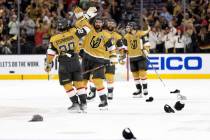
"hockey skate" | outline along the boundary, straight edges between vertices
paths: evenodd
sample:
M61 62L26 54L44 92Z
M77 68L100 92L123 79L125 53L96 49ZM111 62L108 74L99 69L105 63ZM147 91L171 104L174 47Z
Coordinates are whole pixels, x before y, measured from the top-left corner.
M80 104L80 109L82 113L87 113L87 104Z
M106 100L102 101L101 102L98 106L100 110L108 110L108 104Z
M143 96L142 97L142 92L139 90L133 93L133 98L142 98Z
M93 100L96 96L96 90L91 89L91 90L88 95L87 98L88 102L89 101Z
M96 97L96 93L95 92L91 92L91 90L87 97L88 102L89 101L91 101Z
M77 103L73 103L72 106L68 107L68 111L72 113L79 113L80 111L80 105Z
M102 95L100 96L99 96L101 101L99 105L97 106L101 109L99 110L107 110L108 108L107 96L106 95Z
M147 89L143 89L143 93L146 97L148 94L148 90Z
M108 100L112 100L113 98L113 93L108 93L107 96Z

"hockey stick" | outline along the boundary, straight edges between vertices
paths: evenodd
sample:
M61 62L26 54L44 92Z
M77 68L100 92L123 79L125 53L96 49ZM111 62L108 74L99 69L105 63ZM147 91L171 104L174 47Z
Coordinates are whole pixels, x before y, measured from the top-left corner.
M177 98L180 100L186 100L187 99L186 96L184 96L180 94L180 90L178 89L173 90L175 91L170 91L169 89L166 85L162 78L161 79L160 75L154 67L152 63L150 63L150 61L148 57L148 56L145 55L147 60L152 67L152 68L155 72L158 77L158 78L166 89L169 91L171 92L169 93L173 94L177 94Z
M127 54L126 60L126 64L127 76L127 80L128 82L130 78L129 77L129 63L130 65L129 59Z
M82 72L83 75L97 70L108 65L109 64L106 64L99 66L92 69L88 70L84 72Z

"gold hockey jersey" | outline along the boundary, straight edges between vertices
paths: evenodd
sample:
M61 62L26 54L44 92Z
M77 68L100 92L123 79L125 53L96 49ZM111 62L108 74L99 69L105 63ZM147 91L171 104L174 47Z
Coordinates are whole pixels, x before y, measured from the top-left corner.
M115 48L114 44L112 40L112 37L110 33L104 30L100 31L101 32L96 32L94 28L93 30L90 31L87 36L85 36L82 47L83 48L85 53L92 57L98 59L109 59L109 56L106 54L109 52L111 52L115 50Z
M77 28L81 28L86 26L87 27L91 30L94 30L93 26L89 23L89 20L84 17L82 17L76 21L75 26Z
M117 48L119 47L120 48L123 44L122 43L122 39L121 41L122 37L119 33L118 33L114 31L112 32L106 31L109 33L110 33L112 40L114 46L115 44L116 49L115 52L112 53L116 53ZM105 53L105 58L108 59L110 57L111 53L107 50Z
M77 49L79 49L78 47L79 39L77 35L76 36L76 31L78 31L74 28L71 28L69 31L63 32L59 34L57 34L51 37L50 40L50 44L49 48L55 51L60 55L65 55L67 53L76 52L80 51Z
M146 35L147 35L149 31L137 31L137 33L133 35L134 34L129 33L125 34L124 39L124 45L126 46L125 50L126 48L128 55L129 58L137 58L143 55L143 54L142 50L144 49L148 50L148 48L145 48L147 45L148 40L146 40Z

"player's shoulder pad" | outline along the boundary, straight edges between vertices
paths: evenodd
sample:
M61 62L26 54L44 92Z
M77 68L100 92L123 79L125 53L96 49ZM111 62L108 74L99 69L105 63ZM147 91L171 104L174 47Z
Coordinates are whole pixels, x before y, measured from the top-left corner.
M102 32L103 36L107 38L111 38L111 33L106 30L102 30Z
M114 33L113 31L113 35L118 39L121 39L122 37L122 35L115 31Z
M53 35L52 37L51 35L50 42L54 42L56 40L57 36L58 35Z
M126 39L131 35L128 33L127 33L122 37Z
M74 27L73 27L69 29L69 32L72 33L72 32L75 33L77 29Z

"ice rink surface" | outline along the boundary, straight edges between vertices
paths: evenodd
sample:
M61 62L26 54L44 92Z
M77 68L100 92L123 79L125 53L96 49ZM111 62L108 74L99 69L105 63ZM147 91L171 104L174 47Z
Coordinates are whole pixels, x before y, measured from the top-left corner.
M88 103L88 109L86 114L82 113L70 113L66 110L71 104L63 89L59 84L58 81L0 81L0 139L3 140L122 140L122 130L128 126L139 140L210 140L210 80L164 80L168 88L168 90L163 87L162 83L158 80L149 80L149 94L154 97L154 101L150 103L145 102L145 98L132 98L132 93L136 90L133 81L127 82L115 82L114 100L109 102L109 109L106 111L102 111L98 109L99 100L98 96L93 102ZM168 114L164 112L163 108L165 104L174 105L176 101L176 95L169 94L169 90L179 89L180 89L182 94L187 96L188 100L185 103L185 107L182 111L172 114ZM41 114L44 118L44 122L28 122L34 114Z

